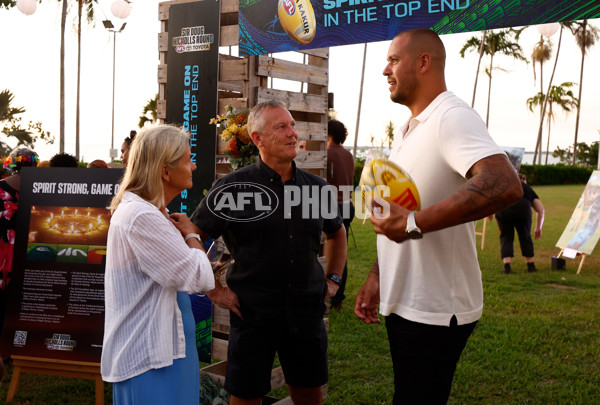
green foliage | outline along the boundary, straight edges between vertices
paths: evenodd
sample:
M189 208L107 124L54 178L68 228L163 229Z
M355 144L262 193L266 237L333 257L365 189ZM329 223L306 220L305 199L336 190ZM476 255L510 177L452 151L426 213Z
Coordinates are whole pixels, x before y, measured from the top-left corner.
M524 28L518 29L509 28L493 31L488 31L486 37L483 49L483 53L490 56L492 58L498 53L523 61L527 61L523 55L522 48L518 43L520 35ZM481 45L481 39L477 37L470 37L459 52L463 59L467 50L479 53Z
M200 373L200 398L199 405L225 405L229 404L229 400L230 396L223 388L220 384L214 381L210 378L206 372L202 371Z
M17 116L27 111L22 107L14 107L10 104L14 101L14 95L7 89L0 92L0 131L3 136L0 142L0 156L5 156L9 154L12 148L23 145L32 149L37 139L43 140L48 144L53 143L54 139L50 134L42 129L41 122L29 122L25 128L22 127L21 118ZM6 141L10 140L16 140L16 145L10 146Z
M2 8L9 9L16 6L16 0L0 0L0 9Z
M393 142L394 136L394 132L395 128L393 123L394 122L390 121L389 122L386 126L386 131L385 129L386 135L385 140L387 141L389 149L390 148L391 148Z
M139 118L138 127L143 128L146 123L152 124L156 122L158 115L157 110L158 96L158 92L153 99L148 100L147 104L144 106L142 114Z
M594 168L598 167L599 145L599 141L594 141L591 146L586 143L577 143L576 160L577 165L589 168ZM565 149L557 147L552 156L559 158L561 163L565 164L569 164L572 162L573 152L573 147L570 146Z
M366 160L357 158L355 162L354 170L353 185L355 189L359 185L361 174Z
M579 166L570 166L562 164L555 165L521 165L520 172L526 175L528 185L553 185L576 184L586 184L589 179L593 169Z
M570 112L572 107L578 107L578 100L570 89L576 84L572 82L565 82L558 86L552 86L548 97L548 109L546 113L549 122L554 119L554 115L552 107L555 104L562 108L565 112ZM529 110L533 112L533 107L542 107L546 97L544 93L538 92L534 97L528 98L526 102L528 106Z

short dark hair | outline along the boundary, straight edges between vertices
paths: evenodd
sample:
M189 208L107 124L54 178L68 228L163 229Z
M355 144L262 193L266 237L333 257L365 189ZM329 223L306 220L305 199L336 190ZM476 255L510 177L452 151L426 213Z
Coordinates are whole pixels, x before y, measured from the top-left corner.
M136 134L137 136L137 131L131 129L129 137L125 138L124 141L127 145L129 147L131 147L131 144L135 138Z
M50 160L50 167L79 167L79 163L76 157L70 154L66 153L58 153L53 156Z
M348 134L347 129L343 123L339 121L335 120L329 120L328 123L328 136L332 137L334 143L339 144L343 144L346 139Z

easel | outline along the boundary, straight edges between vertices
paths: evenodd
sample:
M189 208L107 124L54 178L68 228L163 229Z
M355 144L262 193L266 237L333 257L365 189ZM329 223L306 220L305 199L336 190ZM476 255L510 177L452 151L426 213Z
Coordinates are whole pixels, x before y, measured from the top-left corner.
M576 274L580 274L580 273L586 257L586 254L579 252L577 252L577 256L582 256L578 269ZM557 258L560 258L564 252L565 249L563 248L557 256Z
M480 236L482 237L481 244L481 250L485 249L484 248L486 231L487 221L487 217L484 217L483 220L483 225L482 232L475 232L476 236Z
M22 372L39 374L63 376L68 377L90 379L95 381L95 401L96 405L104 405L104 383L101 377L99 363L84 362L19 356L12 356L14 368L7 395L6 402L10 403L13 399L17 391Z

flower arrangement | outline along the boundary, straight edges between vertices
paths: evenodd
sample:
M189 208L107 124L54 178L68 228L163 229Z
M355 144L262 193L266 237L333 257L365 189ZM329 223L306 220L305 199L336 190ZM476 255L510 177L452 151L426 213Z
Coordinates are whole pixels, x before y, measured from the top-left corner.
M258 157L258 149L252 140L247 128L247 121L250 109L245 107L240 109L227 105L226 108L226 114L210 120L210 124L218 125L222 130L220 136L223 141L228 142L225 150L231 164L232 171L256 162Z

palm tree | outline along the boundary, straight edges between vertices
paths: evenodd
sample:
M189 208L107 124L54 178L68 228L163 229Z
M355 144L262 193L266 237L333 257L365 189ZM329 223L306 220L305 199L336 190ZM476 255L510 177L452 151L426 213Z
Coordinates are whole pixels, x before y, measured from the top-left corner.
M65 32L67 13L67 0L62 0L61 21L61 29L60 52L60 93L59 130L59 153L64 153L64 140L65 118L64 105L65 107L65 73L64 69L65 51Z
M77 28L78 46L77 76L76 105L76 153L75 155L79 161L80 153L80 87L81 65L81 23L83 6L86 5L86 14L88 23L92 22L94 18L94 11L93 4L98 2L96 0L78 0L78 24Z
M564 25L560 23L559 39L553 68L551 76L549 81L547 94L545 99L542 105L540 118L540 122L534 155L533 162L535 165L536 158L538 155L538 149L539 153L538 164L541 164L541 158L543 121L548 101L548 96L551 92L551 88L553 79L555 73L561 46L562 40L562 36Z
M552 45L550 41L545 41L543 35L540 35L540 40L534 47L532 52L531 57L534 67L533 71L534 77L534 82L536 81L536 75L535 64L539 62L540 80L540 92L544 94L543 79L543 64L551 58Z
M474 108L474 106L478 81L478 77L480 69L481 61L483 57L484 53L484 47L486 43L487 30L484 30L483 32L481 41L479 43L479 54L477 66L474 83L472 101L471 108ZM471 38L465 45L469 44L470 41L474 41L474 38ZM461 55L464 59L464 52L461 51Z
M23 145L31 148L37 139L34 133L38 133L39 139L45 140L47 144L53 143L53 139L48 132L42 130L41 122L29 122L26 129L21 127L21 119L18 115L26 112L25 107L14 107L11 105L14 99L13 93L6 89L0 92L0 132L8 137L11 137L17 140L16 146ZM0 141L0 155L4 156L10 153L11 147L3 141Z
M579 102L577 109L575 129L573 152L572 161L572 165L575 165L577 149L578 133L580 114L580 109L582 93L584 64L586 52L593 46L600 37L600 30L596 27L588 23L587 19L580 21L567 22L563 23L573 34L580 49L582 54L581 61L578 98Z
M388 121L390 122L387 124L385 132L386 132L386 139L388 142L388 147L391 148L393 142L394 136L394 132L395 128L393 123L392 121Z
M474 50L481 51L485 54L490 56L490 63L485 71L489 78L488 87L488 94L486 118L486 126L489 126L489 119L491 92L492 76L494 68L494 58L496 54L501 54L509 56L522 61L528 61L522 54L522 49L518 42L519 37L524 28L518 29L509 28L497 31L498 32L491 31L487 34L487 38L484 43L478 37L473 37L468 40L460 51L460 55L464 58L466 50Z
M154 98L149 100L145 106L144 106L142 115L139 118L138 128L143 128L147 122L151 124L157 121L157 116L158 118L157 112L158 94L156 94Z
M545 162L546 166L548 163L548 154L550 143L551 124L554 120L555 116L553 111L553 107L555 104L560 107L566 112L570 112L572 107L578 107L578 100L574 95L570 88L575 85L573 82L565 82L560 85L551 87L547 99L548 108L547 117L548 127L547 146ZM535 106L542 107L546 99L546 95L540 91L533 97L527 99L527 104L532 113Z

